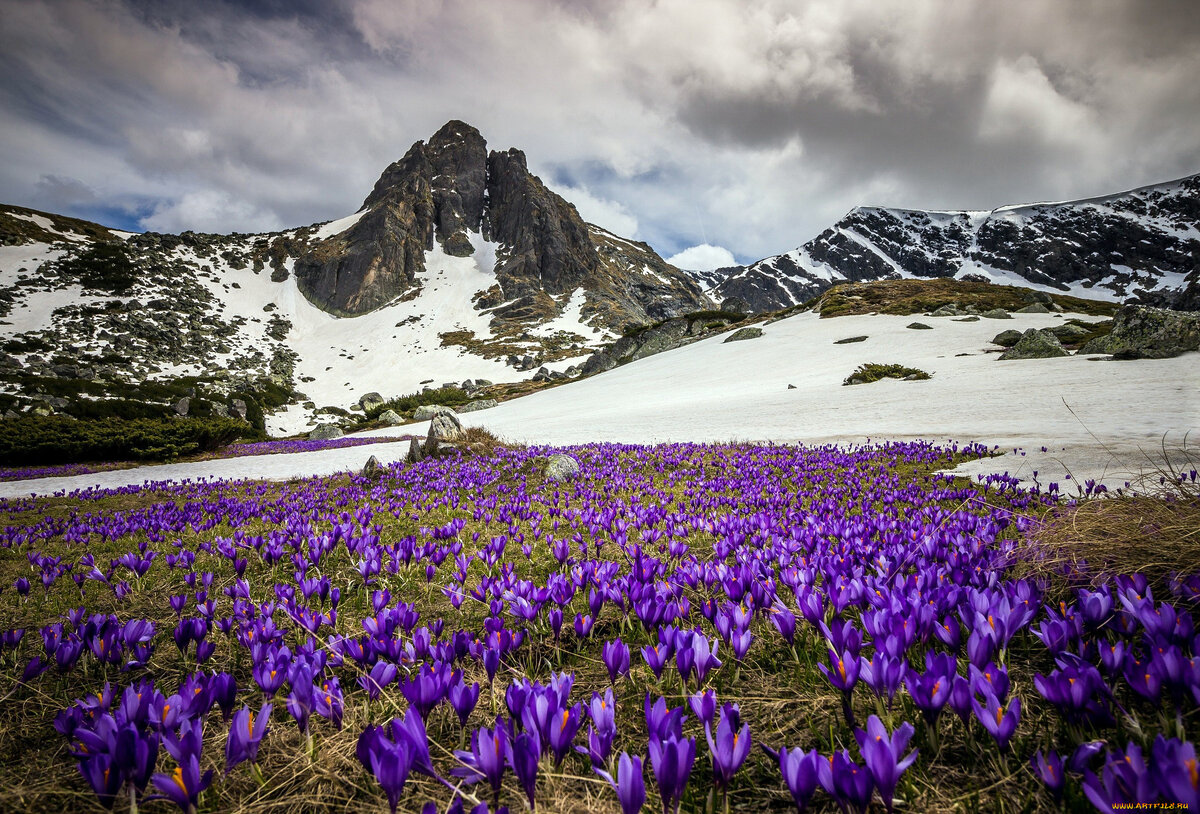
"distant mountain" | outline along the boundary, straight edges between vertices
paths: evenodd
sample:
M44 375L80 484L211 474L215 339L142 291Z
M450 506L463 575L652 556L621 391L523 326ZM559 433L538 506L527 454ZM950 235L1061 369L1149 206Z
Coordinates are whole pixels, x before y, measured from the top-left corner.
M905 278L953 278L1015 283L1091 297L1142 303L1188 310L1200 310L1200 175L1113 195L1076 201L1007 206L989 211L927 211L872 207L857 207L833 226L796 250L696 277L715 300L740 299L756 311L770 311L806 301L839 282Z
M561 373L628 327L712 306L695 281L661 259L648 245L619 237L581 219L576 209L530 173L520 150L489 151L478 130L453 120L386 169L358 211L340 220L268 234L130 234L58 215L0 206L0 409L31 410L30 398L47 398L38 409L55 409L52 393L80 391L88 398L108 398L146 381L200 377L240 393L256 381L292 393L298 404L275 430L298 430L322 406L344 407L369 390L392 396L463 379L517 382L543 365Z

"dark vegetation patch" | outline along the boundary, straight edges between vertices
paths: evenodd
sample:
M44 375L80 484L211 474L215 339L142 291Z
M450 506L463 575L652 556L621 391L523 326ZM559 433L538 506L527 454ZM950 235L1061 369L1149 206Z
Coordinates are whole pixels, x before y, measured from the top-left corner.
M1118 308L1117 304L1086 299L1060 294L1045 294L1025 288L972 281L938 279L924 280L904 279L840 284L804 304L808 307L819 308L821 318L874 313L907 315L930 312L946 305L955 304L964 309L972 305L982 312L998 308L1011 311L1030 305L1047 297L1065 311L1097 316L1112 316Z
M76 419L60 416L24 416L0 422L0 465L37 465L116 460L161 461L213 450L240 438L260 438L260 434L243 422L230 419L206 419L116 418Z
M908 367L898 364L865 363L861 365L848 377L844 380L843 385L863 384L878 381L884 378L915 380L925 380L931 378L931 374L919 369Z

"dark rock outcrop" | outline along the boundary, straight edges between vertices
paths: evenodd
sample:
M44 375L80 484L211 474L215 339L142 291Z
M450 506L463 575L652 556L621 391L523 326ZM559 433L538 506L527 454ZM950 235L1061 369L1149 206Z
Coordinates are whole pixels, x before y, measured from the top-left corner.
M1126 306L1119 311L1109 334L1090 341L1081 349L1080 353L1110 353L1120 359L1153 358L1170 358L1186 352L1200 350L1200 314L1178 312L1143 306Z
M1034 283L1066 291L1071 283L1143 304L1186 310L1200 310L1200 239L1195 238L1200 219L1200 175L1115 195L1072 202L1001 207L990 212L945 212L866 207L855 208L836 224L796 250L747 265L723 269L703 279L713 298L737 297L746 300L758 313L806 302L837 283L913 277L989 279L979 272L991 269ZM1185 275L1180 287L1174 275Z
M1031 328L1023 333L1021 337L1011 348L1000 355L999 360L1019 360L1061 357L1069 355L1054 334L1047 330Z

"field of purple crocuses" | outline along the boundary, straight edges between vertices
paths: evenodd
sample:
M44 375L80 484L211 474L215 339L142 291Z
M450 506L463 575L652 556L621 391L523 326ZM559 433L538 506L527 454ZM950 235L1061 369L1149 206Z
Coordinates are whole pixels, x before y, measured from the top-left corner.
M911 442L847 448L692 444L511 449L393 466L374 478L346 476L299 481L167 484L0 503L0 810L197 812L290 810L492 811L951 811L1111 810L1124 801L1200 807L1196 738L1200 731L1200 638L1192 620L1200 583L1192 573L1161 581L1130 573L1103 580L1032 567L1023 539L1061 499L997 474L974 484L936 471L989 450ZM579 459L580 476L560 484L544 478L546 456L560 450Z

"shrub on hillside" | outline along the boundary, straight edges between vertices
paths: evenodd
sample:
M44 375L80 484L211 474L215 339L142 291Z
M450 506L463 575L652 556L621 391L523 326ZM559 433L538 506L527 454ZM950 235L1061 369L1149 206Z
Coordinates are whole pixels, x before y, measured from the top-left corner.
M397 397L371 408L366 414L368 419L375 419L383 412L390 409L404 417L410 417L417 407L428 405L438 405L454 407L466 404L473 399L462 389L458 387L443 387Z
M895 364L866 363L860 366L848 377L844 380L843 385L848 385L874 382L884 378L889 378L913 380L923 380L931 378L930 374L922 370Z
M0 422L0 465L44 465L93 461L124 460L160 461L213 450L241 438L257 439L261 435L245 423L230 419L164 419L142 418L127 420L109 418L77 420L61 416L24 416Z

